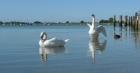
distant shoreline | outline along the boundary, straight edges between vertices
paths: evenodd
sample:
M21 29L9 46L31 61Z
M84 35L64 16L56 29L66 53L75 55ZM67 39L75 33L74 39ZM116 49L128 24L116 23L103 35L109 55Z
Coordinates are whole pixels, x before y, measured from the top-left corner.
M41 24L30 23L27 23L23 24L0 24L1 25L87 25L87 23L48 23L44 24L40 23ZM95 23L95 24L108 25L113 25L113 23ZM115 23L118 24L120 23ZM91 24L91 23L90 22L90 24Z
M60 25L87 25L87 23L82 24L78 23L68 23L70 24L62 23L63 24L57 23L52 23L48 24L1 24L0 26L5 26L3 25L12 26L18 26L31 25L40 25L38 26L42 25L46 26L45 25L47 26L52 25L62 26ZM111 23L99 23L102 25L114 25Z

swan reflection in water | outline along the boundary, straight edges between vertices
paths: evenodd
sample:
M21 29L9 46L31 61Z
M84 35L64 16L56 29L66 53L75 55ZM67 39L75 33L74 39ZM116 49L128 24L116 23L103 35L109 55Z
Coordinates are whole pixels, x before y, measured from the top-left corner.
M94 63L95 59L95 50L98 50L99 52L99 54L103 52L101 51L104 51L107 43L107 40L104 40L103 43L100 43L98 39L90 39L89 44L89 53L92 57L92 63Z
M42 62L43 61L46 61L47 59L47 55L50 54L55 54L59 53L66 52L66 48L64 47L40 47L39 49L39 53L41 57Z

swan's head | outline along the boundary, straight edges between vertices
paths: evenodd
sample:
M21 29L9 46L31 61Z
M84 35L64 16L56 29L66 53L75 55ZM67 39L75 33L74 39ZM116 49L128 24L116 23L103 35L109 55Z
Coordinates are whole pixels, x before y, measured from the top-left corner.
M47 36L46 32L41 32L40 37L41 41L45 42L44 41L46 40Z
M92 13L92 17L95 17L94 13L93 15Z

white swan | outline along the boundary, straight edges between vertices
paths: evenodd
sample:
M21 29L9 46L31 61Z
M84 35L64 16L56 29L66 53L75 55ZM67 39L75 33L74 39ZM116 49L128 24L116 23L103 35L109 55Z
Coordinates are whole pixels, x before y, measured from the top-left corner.
M99 37L100 32L102 32L104 36L107 36L105 28L101 25L98 26L98 28L95 28L95 16L96 15L92 14L92 24L91 26L88 22L87 24L89 27L90 28L89 33L90 37L96 39Z
M63 40L56 38L47 39L47 35L46 32L41 32L40 36L41 38L39 42L40 47L52 47L56 46L60 47L64 46L66 42L68 42L69 39Z

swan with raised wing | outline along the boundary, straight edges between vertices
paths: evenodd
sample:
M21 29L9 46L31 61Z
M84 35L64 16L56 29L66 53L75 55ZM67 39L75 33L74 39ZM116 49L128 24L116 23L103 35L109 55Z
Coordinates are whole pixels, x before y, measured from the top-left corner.
M101 33L101 31L106 38L107 34L105 28L101 25L98 26L98 28L95 28L95 16L96 15L92 14L92 24L91 26L88 22L87 25L88 25L90 29L88 33L89 33L90 37L96 39L98 38L100 33Z
M40 40L39 43L40 47L52 47L57 46L58 47L62 47L67 43L69 39L63 40L56 38L47 39L47 33L45 32L41 32L40 36Z

